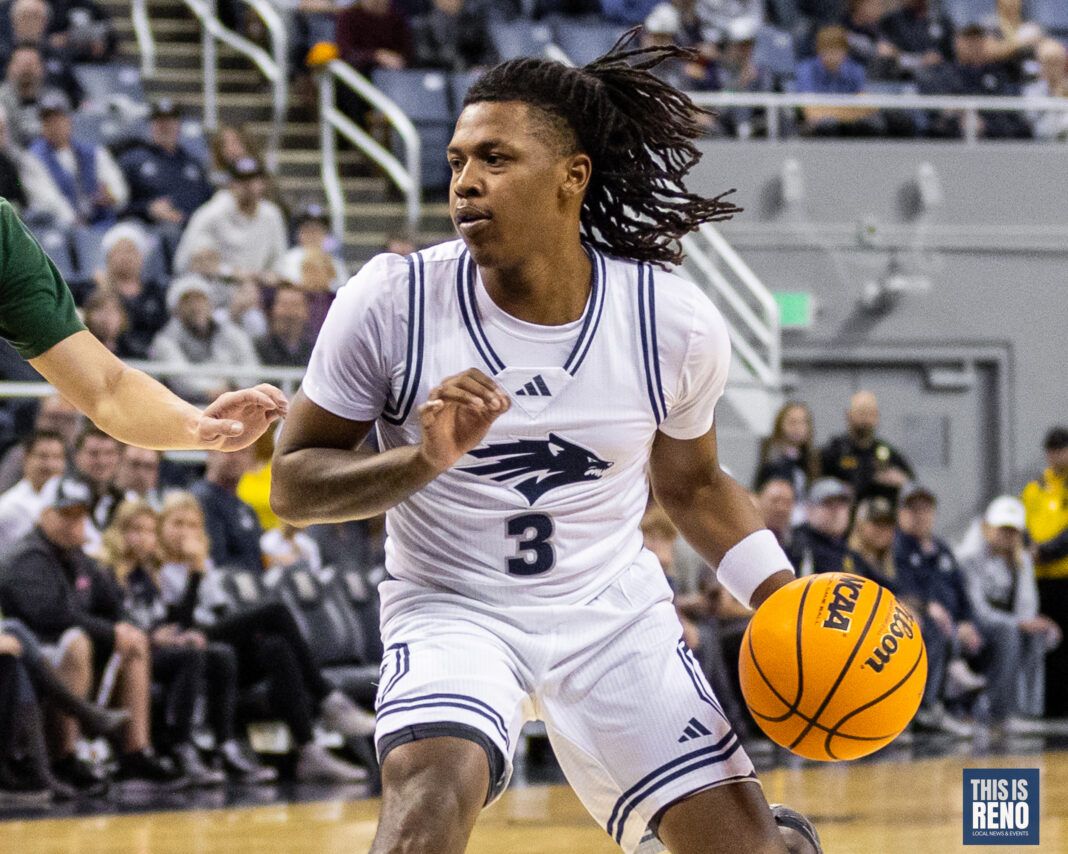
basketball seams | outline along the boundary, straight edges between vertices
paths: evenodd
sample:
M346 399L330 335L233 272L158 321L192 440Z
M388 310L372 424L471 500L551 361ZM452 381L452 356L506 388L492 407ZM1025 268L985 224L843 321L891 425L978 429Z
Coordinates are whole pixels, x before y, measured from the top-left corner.
M891 593L868 580L860 579L867 587L861 596L844 588L841 595L835 586L849 576L835 573L792 583L794 597L784 596L746 628L741 658L743 691L749 711L768 735L777 743L807 758L838 761L870 754L894 740L915 711L913 686L922 681L927 656L922 637L917 635L919 649L911 664L899 658L888 671L881 668L858 684L852 678L866 668L860 657L866 644L893 628L894 635L901 638L896 621L897 600ZM811 670L806 681L804 656L822 645L822 632L804 630L804 620L822 621L822 605L834 597L833 615L823 625L844 631L851 636L835 646L835 655L828 660L820 656L808 663ZM816 690L825 692L811 715L799 708L807 690L810 697ZM788 681L793 669L791 657L798 659L793 703L787 699ZM751 698L758 707L776 701L784 711L780 714L765 714L756 710ZM757 659L756 646L772 653L773 664ZM820 613L807 614L809 588ZM884 725L893 730L876 736L861 734ZM833 749L835 737L846 741ZM905 647L916 650L915 641ZM863 589L852 582L858 594ZM821 675L834 678L830 684ZM826 714L828 722L819 721Z
M877 589L876 599L862 631L848 657L842 667L838 676L812 717L814 722L818 720L847 674L861 646L866 638L875 620L880 605L883 599L883 587L876 585ZM811 722L789 746L790 750L801 743L815 725Z
M844 725L846 721L860 713L869 709L891 696L906 684L910 682L913 674L925 657L925 647L922 643L916 660L906 674L893 686L884 693L845 715L832 727L825 730L827 734L824 750L833 759L839 759L830 748L833 738L838 737L847 738L853 740L861 740L856 737L841 733L837 730ZM885 738L897 737L896 736L885 736Z

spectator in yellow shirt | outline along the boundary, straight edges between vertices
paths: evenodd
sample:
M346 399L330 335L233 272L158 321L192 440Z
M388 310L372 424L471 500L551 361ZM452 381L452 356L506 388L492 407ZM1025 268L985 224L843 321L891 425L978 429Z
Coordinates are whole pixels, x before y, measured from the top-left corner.
M1056 426L1048 432L1044 445L1048 466L1041 481L1033 481L1024 488L1021 498L1025 506L1027 528L1034 545L1035 569L1042 611L1054 620L1063 632L1068 628L1068 427ZM1068 715L1068 680L1063 679L1068 670L1068 651L1063 645L1046 657L1046 715L1058 717Z

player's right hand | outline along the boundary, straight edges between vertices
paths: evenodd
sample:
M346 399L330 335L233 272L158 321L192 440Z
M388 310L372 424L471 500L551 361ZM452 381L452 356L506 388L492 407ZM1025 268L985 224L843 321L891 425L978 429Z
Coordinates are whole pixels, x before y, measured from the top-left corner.
M426 461L438 471L445 471L472 449L478 446L494 421L510 408L510 399L497 383L477 368L471 368L463 372L449 377L430 391L427 402L418 408L423 433L420 452Z

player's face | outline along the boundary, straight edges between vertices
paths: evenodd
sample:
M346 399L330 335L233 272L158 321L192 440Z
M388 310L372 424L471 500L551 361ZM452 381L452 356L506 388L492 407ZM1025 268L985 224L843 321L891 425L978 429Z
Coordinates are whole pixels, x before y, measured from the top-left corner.
M574 194L567 191L571 158L561 153L546 133L538 134L540 120L531 114L531 108L519 102L478 102L465 108L458 121L446 155L452 172L450 191L450 212L453 223L479 266L495 268L514 266L550 247L559 246L569 225L568 210L574 202Z

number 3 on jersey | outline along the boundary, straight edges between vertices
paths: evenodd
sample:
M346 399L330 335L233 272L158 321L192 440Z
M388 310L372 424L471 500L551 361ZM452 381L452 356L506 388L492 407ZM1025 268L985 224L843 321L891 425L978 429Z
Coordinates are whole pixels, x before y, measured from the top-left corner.
M531 513L511 518L507 522L507 537L516 540L517 556L507 559L507 570L509 574L524 576L537 575L548 571L555 565L555 552L550 540L554 530L553 520L547 514Z

